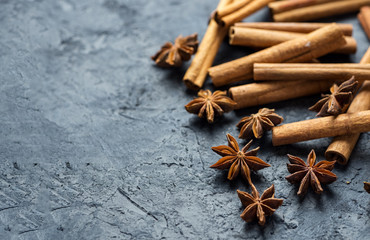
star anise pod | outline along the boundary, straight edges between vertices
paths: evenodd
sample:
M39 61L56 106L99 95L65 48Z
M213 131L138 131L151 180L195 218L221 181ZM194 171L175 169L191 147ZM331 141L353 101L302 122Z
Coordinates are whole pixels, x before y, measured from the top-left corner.
M260 225L264 225L266 221L266 216L272 215L277 209L277 208L281 206L283 202L283 199L278 199L274 197L274 185L273 185L264 191L260 198L259 193L252 183L252 195L246 192L241 191L237 190L238 195L244 207L246 207L242 214L240 215L243 220L247 222L250 222L257 218Z
M254 114L250 115L252 116L243 117L237 125L237 127L241 129L240 130L239 138L245 139L249 139L253 137L257 138L261 138L264 132L273 129L271 128L279 124L283 121L283 118L277 114L276 114L274 109L262 108L263 109L259 109L258 113Z
M358 81L355 81L354 75L350 79L344 82L338 86L337 84L333 84L333 85L330 89L331 94L322 94L323 98L314 105L309 108L309 110L318 112L317 117L322 117L332 115L336 116L346 111L348 107L352 100L358 85Z
M248 143L240 150L237 142L234 137L227 133L228 145L229 146L223 145L211 148L213 151L222 156L223 157L210 167L212 168L225 169L229 168L228 177L229 180L232 180L236 178L240 172L247 181L251 183L250 173L250 169L256 171L266 167L271 166L265 162L261 158L256 157L259 147L256 148L250 151L247 151L252 144L252 140Z
M181 66L182 62L190 59L192 54L196 53L198 45L197 36L196 32L193 34L182 38L182 34L177 37L174 44L170 42L166 42L161 48L155 55L151 57L155 62L158 66L163 67L173 67L171 66L177 67Z
M316 193L324 192L320 184L329 184L337 180L337 176L330 171L334 168L335 161L321 161L315 165L316 159L316 155L313 149L308 156L307 164L300 158L288 154L289 160L291 164L287 164L288 170L291 174L285 178L291 183L295 183L300 182L299 190L297 194L302 197L307 191L309 185L310 183L313 189Z
M209 90L200 90L198 93L198 97L189 102L185 107L188 112L196 114L201 118L206 116L208 123L213 123L215 113L220 116L225 112L231 112L236 104L236 103L226 95L226 91L220 91L218 90L213 93Z
M369 194L370 192L370 182L364 182L364 188Z

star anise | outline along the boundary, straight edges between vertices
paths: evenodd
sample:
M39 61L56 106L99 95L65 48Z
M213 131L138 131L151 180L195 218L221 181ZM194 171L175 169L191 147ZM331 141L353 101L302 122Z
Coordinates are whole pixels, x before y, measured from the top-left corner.
M181 35L178 36L175 41L175 45L170 42L166 42L161 48L155 55L151 57L155 62L158 66L163 67L173 67L171 66L177 67L181 66L182 62L190 59L192 54L196 53L198 45L197 36L196 32L194 34L184 37Z
M364 188L369 194L370 192L370 182L364 182Z
M260 198L259 193L252 183L252 196L249 193L237 190L238 195L244 207L246 207L242 214L240 215L243 220L247 222L250 222L257 218L260 225L264 225L266 221L266 216L272 215L277 209L277 208L281 206L283 202L283 199L278 199L274 197L274 185L273 185L264 191Z
M201 118L206 116L208 122L213 124L215 111L217 115L221 115L225 112L231 112L236 104L236 103L226 95L226 91L220 91L218 90L213 93L209 90L200 90L198 93L198 97L189 102L185 107L188 112L196 114Z
M256 157L259 147L256 148L250 151L247 151L252 144L252 140L248 143L240 150L237 142L234 137L227 133L228 145L229 146L223 145L211 148L213 151L222 156L223 157L210 167L212 168L225 169L229 168L228 177L229 180L232 180L236 178L240 172L247 181L251 183L250 173L250 169L256 171L266 167L271 166L265 162L261 158Z
M318 112L317 117L322 117L332 115L336 116L346 111L348 107L352 100L358 85L358 81L355 81L354 75L350 79L344 82L338 86L337 84L333 84L333 85L330 89L331 94L322 94L323 98L314 105L309 108L309 110Z
M249 139L253 137L257 138L261 138L264 132L273 129L271 128L279 124L283 121L283 118L277 114L276 114L274 109L262 108L263 109L259 109L258 113L254 114L250 115L252 116L243 117L237 125L237 127L241 129L240 130L239 138L245 139Z
M321 161L315 165L316 159L316 155L313 149L308 156L307 164L300 158L288 154L289 160L291 164L287 164L288 170L291 174L285 178L291 183L301 182L298 193L299 196L303 196L307 191L309 185L310 183L313 189L316 193L324 192L320 184L329 184L337 180L337 176L330 171L334 168L335 161Z

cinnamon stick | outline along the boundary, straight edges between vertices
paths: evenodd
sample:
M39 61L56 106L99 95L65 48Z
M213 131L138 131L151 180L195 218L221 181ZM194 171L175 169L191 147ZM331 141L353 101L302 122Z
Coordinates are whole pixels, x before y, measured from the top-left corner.
M214 40L213 44L209 50L208 51L208 55L205 59L197 77L195 78L194 82L191 83L184 79L185 84L187 85L189 89L195 90L199 90L203 85L205 81L208 74L208 70L212 65L220 46L224 39L227 34L228 29L227 28L223 28L219 30L219 34Z
M332 142L326 150L325 155L327 160L335 160L339 163L343 165L347 164L351 154L359 138L360 134L356 133L355 134L345 135L335 137ZM353 100L347 112L352 113L366 110L370 110L370 80L366 80L363 84L358 93ZM370 47L362 58L361 63L370 63Z
M273 146L277 146L289 144L321 138L349 134L365 132L370 131L370 110L366 111L352 113L341 114L337 116L331 116L306 120L298 122L291 123L273 127L272 132L272 142Z
M362 26L368 38L370 39L370 7L366 6L364 7L362 7L360 13L358 15L358 19Z
M226 15L221 18L217 18L217 14L215 14L215 20L220 24L223 26L229 26L233 24L242 20L243 19L259 10L268 5L268 3L275 1L273 0L253 0L247 4L237 10L230 13L231 14Z
M215 15L215 19L219 19L236 11L250 3L253 0L240 0L238 1L234 1L226 6L217 10L216 9Z
M221 26L215 22L215 20L211 19L205 34L192 61L190 66L186 72L183 78L184 83L189 89L196 90L200 89L203 85L207 75L207 71L209 67L211 67L215 57L221 44L227 33L227 28ZM220 0L219 4L217 9L222 9L232 2L234 0Z
M236 45L253 47L264 48L273 46L283 42L291 40L300 37L304 36L307 34L293 32L272 30L258 29L249 28L243 27L238 27L232 26L229 31L229 43L232 45ZM351 37L346 36L346 45L332 52L336 53L349 54L356 53L357 48L357 44L355 39Z
M229 94L231 98L238 104L233 108L238 109L255 106L259 106L265 104L282 101L315 94L328 91L333 83L328 81L316 81L312 82L308 81L291 81L287 82L271 82L253 83L229 88Z
M326 17L344 14L358 11L362 7L370 4L370 0L344 0L338 1L325 3L317 5L309 6L279 13L273 15L274 21L279 22L292 22L309 21Z
M329 2L333 2L333 0L286 0L284 1L273 2L268 5L268 6L274 14L291 10L308 6L316 5Z
M335 23L317 30L306 35L289 41L284 42L274 46L255 53L242 58L209 68L209 73L215 86L221 86L246 79L250 79L253 75L253 63L264 63L268 62L272 63L291 62L304 62L319 57L335 50L346 44L346 41L339 27Z
M257 81L269 80L270 81L289 81L294 80L317 81L319 80L324 81L343 81L355 76L355 79L359 81L364 80L370 79L370 64L359 64L355 63L337 64L330 64L322 63L318 64L306 63L287 63L283 64L269 63L255 63L253 73L254 71L254 80Z
M300 22L239 22L234 24L235 27L240 27L253 28L269 30L283 31L303 33L309 33L318 29L322 27L330 25L332 23L320 23ZM348 36L352 36L353 28L352 24L347 24L337 23L337 25L342 31L344 35Z

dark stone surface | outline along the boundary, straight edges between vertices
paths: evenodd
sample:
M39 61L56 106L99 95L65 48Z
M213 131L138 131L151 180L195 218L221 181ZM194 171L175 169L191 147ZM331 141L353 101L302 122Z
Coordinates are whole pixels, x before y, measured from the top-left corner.
M283 147L272 147L270 132L252 146L262 145L259 156L273 166L251 176L258 189L262 190L275 183L277 197L284 199L284 203L262 228L255 223L246 224L239 216L243 209L236 193L237 189L251 191L242 181L229 182L226 178L227 173L208 168L219 158L209 147L227 143L225 133L238 134L235 125L242 116L256 112L258 107L230 113L211 125L184 111L184 105L193 98L194 93L187 91L180 80L188 65L176 70L162 69L155 67L149 57L166 41L174 39L178 34L204 33L208 16L218 1L143 0L129 1L106 0L92 1L0 0L0 154L2 163L0 167L0 239L226 239L311 239L364 239L369 237L369 195L363 191L362 182L369 179L370 134L363 134L348 166L334 168L339 180L327 187L321 196L310 191L303 200L296 197L297 187L285 181L287 152L305 158L312 148L316 149L319 159L323 159L323 154L331 139L316 140ZM305 110L320 97L314 96L269 105L285 118L286 123L315 117L313 113ZM353 13L335 20L353 23L355 28L354 36L359 42L358 54L345 58L332 58L327 60L358 62L369 44ZM249 52L247 48L230 47L225 42L215 62L219 63L242 56ZM265 9L252 17L252 21L270 20ZM206 87L212 87L208 80Z

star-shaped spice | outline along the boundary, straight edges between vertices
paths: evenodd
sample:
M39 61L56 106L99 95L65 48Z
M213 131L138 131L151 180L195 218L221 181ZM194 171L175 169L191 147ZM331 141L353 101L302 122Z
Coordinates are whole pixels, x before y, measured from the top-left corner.
M223 145L211 148L213 151L222 156L223 157L210 167L212 168L225 169L229 168L228 177L229 180L232 180L236 178L240 172L247 181L251 183L250 173L250 169L256 171L266 167L271 166L265 162L261 158L256 157L259 147L256 148L250 151L247 151L252 144L252 140L247 144L240 150L237 142L234 137L227 133L228 145L229 146Z
M289 160L291 164L287 164L288 170L291 174L285 178L291 183L296 183L300 182L299 190L297 194L302 197L307 191L309 185L310 183L313 189L316 193L324 192L320 184L329 184L337 180L337 176L330 171L334 168L335 161L321 161L315 165L316 159L316 155L313 149L308 156L307 164L300 158L288 154Z
M331 94L322 94L323 98L314 105L309 108L309 110L318 112L317 117L322 117L332 115L336 116L346 111L348 107L352 100L358 85L358 81L355 81L354 75L350 79L344 82L338 86L336 83L330 89Z
M364 188L369 194L370 192L370 182L364 182Z
M243 220L247 222L250 222L257 218L259 224L264 225L266 221L266 216L272 215L277 209L277 208L281 206L283 202L283 199L278 199L274 197L274 185L273 185L264 191L260 198L259 193L252 183L252 196L249 193L237 190L238 195L244 207L246 207L242 214L240 215Z
M274 109L262 108L263 109L259 109L258 113L254 114L250 115L252 116L243 117L237 125L237 127L241 129L240 130L239 138L245 139L249 139L253 137L257 138L261 138L264 132L273 129L271 128L279 124L283 121L283 118L277 114L276 114Z
M191 57L192 54L196 53L198 45L197 36L195 32L194 34L184 37L181 35L177 37L174 45L170 42L166 42L161 48L155 55L151 57L159 67L177 67L181 66L183 61L188 61Z
M232 111L236 103L226 95L226 91L220 91L218 90L213 93L209 90L200 90L198 93L198 97L189 102L185 107L188 112L196 114L201 118L206 117L209 123L213 123L215 114L221 116L224 112L228 112Z

